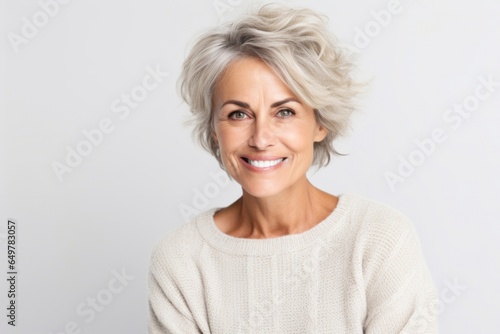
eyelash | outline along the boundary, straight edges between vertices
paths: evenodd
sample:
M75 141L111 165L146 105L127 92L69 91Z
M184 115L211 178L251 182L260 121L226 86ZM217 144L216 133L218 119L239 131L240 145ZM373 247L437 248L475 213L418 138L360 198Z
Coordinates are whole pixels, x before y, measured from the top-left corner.
M284 108L277 111L277 117L284 119L289 118L295 115L295 113L292 109L286 108ZM238 110L230 113L229 112L228 118L231 119L236 120L240 120L245 118L248 117L248 116L244 111ZM291 113L287 116L280 116L280 114L284 111ZM236 114L240 114L246 116L246 117L235 117Z
M295 112L291 109L287 108L283 108L283 109L278 110L277 114L279 115L281 112L285 111L290 113L290 115L286 116L279 116L277 117L284 118L289 118L295 115Z
M237 114L241 114L245 116L249 116L246 113L240 110L236 110L238 111L234 111L230 113L229 113L228 117L229 119L238 120L245 119L243 118L238 118L234 116Z

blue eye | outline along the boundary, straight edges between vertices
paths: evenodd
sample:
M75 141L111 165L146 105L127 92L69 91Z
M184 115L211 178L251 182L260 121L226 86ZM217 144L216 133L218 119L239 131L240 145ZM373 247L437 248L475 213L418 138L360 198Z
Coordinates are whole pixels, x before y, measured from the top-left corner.
M227 116L231 119L243 119L247 117L246 113L242 111L236 111L232 112Z
M278 116L282 118L287 118L292 116L296 113L290 109L282 109L278 111Z

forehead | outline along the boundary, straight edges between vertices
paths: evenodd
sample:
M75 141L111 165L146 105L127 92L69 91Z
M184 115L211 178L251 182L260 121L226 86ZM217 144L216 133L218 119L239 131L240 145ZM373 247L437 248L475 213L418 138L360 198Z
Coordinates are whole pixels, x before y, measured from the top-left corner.
M217 85L214 92L214 100L219 102L227 98L235 98L239 97L244 98L250 98L257 95L260 96L264 95L273 96L278 99L285 97L296 97L291 90L276 73L276 72L263 61L256 58L243 58L234 61L228 65L218 81Z

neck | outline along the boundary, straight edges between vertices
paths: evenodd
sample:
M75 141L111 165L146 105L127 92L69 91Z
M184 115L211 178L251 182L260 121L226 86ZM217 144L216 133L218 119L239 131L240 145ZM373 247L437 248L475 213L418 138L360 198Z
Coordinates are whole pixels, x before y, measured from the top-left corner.
M316 188L305 178L283 193L264 198L257 198L243 191L242 197L233 204L237 219L239 223L232 232L233 235L244 238L271 238L291 234L301 233L313 227L322 221L332 212L336 205L338 199L334 196L328 194Z

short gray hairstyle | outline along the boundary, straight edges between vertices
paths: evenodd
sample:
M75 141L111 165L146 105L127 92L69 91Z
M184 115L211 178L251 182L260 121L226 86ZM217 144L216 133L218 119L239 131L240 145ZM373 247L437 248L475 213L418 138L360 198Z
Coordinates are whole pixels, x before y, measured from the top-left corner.
M219 79L229 64L243 58L253 57L261 60L274 70L277 74L302 101L314 109L318 123L327 130L327 136L320 142L314 143L314 156L312 164L319 167L328 165L332 154L339 154L333 146L334 139L346 133L350 117L355 108L355 99L361 85L354 82L351 75L353 64L350 59L350 53L339 45L338 40L328 31L327 18L309 9L298 9L277 5L265 5L255 12L244 16L232 22L211 29L198 38L184 62L179 80L180 93L193 115L192 122L194 126L193 136L198 140L202 147L215 156L223 168L218 146L213 137L214 131L213 95Z

